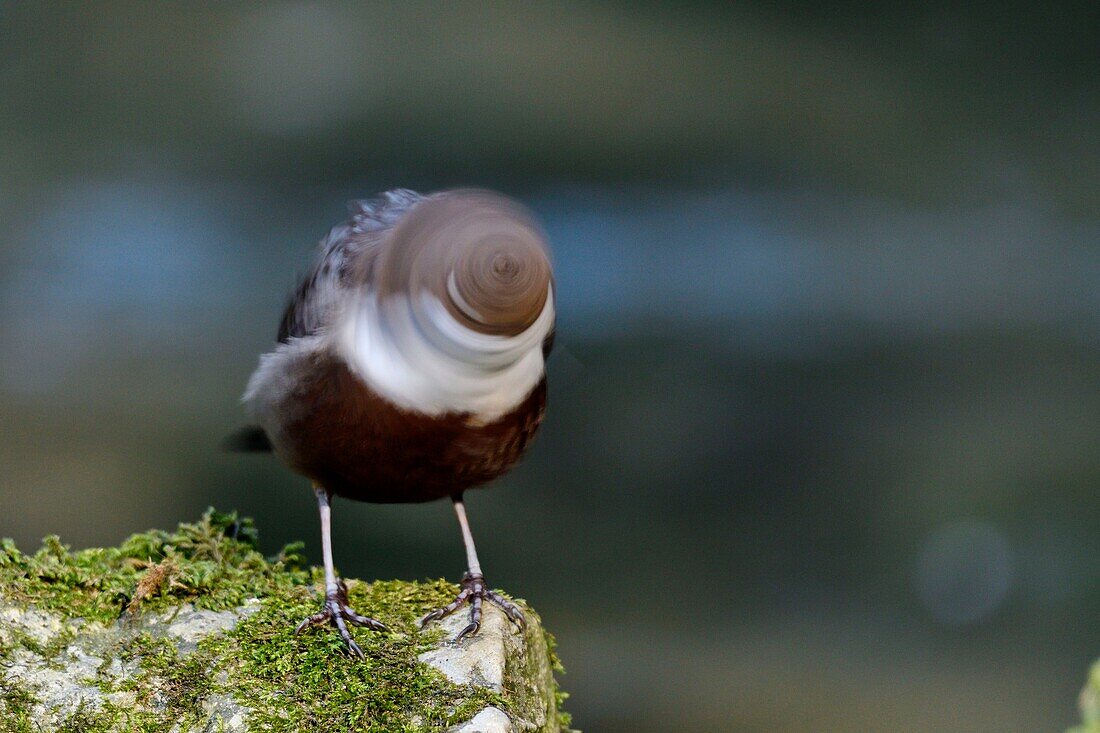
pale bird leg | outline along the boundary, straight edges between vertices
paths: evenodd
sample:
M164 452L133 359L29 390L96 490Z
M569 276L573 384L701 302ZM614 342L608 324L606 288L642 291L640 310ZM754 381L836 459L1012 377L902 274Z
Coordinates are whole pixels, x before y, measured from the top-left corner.
M460 495L452 499L462 534L467 558L468 571L463 575L460 581L461 590L452 602L429 612L420 619L422 629L428 622L440 619L454 612L465 603L470 603L470 623L454 638L456 644L468 635L475 634L480 630L483 600L487 600L501 608L511 620L520 626L525 627L524 616L516 604L497 593L487 588L481 569L465 509Z
M321 611L308 617L297 626L295 633L299 634L306 628L330 623L336 627L347 647L351 653L361 658L365 656L361 648L352 638L347 627L348 622L357 626L364 626L377 631L388 631L387 627L377 620L360 615L348 607L347 587L343 580L336 577L333 560L331 540L331 518L330 495L321 486L314 485L314 492L317 497L321 522L323 559L326 584L325 603Z

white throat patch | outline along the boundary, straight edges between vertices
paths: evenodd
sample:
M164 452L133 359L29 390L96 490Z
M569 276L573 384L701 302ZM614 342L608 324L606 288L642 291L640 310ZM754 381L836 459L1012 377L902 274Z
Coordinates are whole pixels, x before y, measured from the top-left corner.
M451 413L468 413L481 422L492 422L520 404L544 376L543 341L554 325L553 293L549 292L545 306L536 321L521 334L509 337L478 333L459 323L435 297L424 293L415 304L408 296L394 296L381 300L367 292L338 317L334 331L337 350L355 374L386 399L407 410L435 416Z

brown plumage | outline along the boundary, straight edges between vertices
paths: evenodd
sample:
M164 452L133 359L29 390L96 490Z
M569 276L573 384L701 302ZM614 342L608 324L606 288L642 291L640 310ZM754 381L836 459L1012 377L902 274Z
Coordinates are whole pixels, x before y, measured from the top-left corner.
M330 357L318 363L316 370L301 386L302 392L296 398L309 403L310 408L286 427L288 441L294 445L290 466L336 496L373 503L415 503L449 497L498 477L517 462L533 438L543 416L547 390L543 379L521 404L502 417L483 426L460 414L431 417L400 409L379 396L354 375L343 362Z
M422 502L449 496L454 501L467 550L468 567L457 602L427 615L425 621L439 617L466 602L472 603L471 622L459 637L478 630L482 599L499 604L515 621L523 622L519 609L486 587L466 521L462 491L494 479L517 463L538 429L547 402L544 360L553 340L553 280L544 238L525 210L505 198L487 191L457 191L425 196L402 190L354 204L352 220L334 228L322 242L315 267L300 284L280 323L277 349L262 357L244 399L263 430L238 434L239 445L255 450L268 443L291 468L312 480L321 512L326 572L326 608L302 624L333 622L353 652L360 652L347 631L345 621L380 629L380 623L350 611L332 565L329 532L330 500L333 495L369 502Z

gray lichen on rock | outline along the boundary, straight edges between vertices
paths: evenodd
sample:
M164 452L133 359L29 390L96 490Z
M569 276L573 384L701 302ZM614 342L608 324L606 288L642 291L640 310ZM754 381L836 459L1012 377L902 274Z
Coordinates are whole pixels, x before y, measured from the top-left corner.
M553 723L559 715L557 698L546 691L555 692L553 651L547 641L538 618L534 617L525 630L519 631L501 610L486 603L481 628L477 636L468 637L459 645L446 640L417 657L439 671L452 683L489 689L511 701L511 727L500 728L500 709L489 706L460 730L471 733L495 720L497 727L487 727L486 731L535 731L554 730ZM459 612L436 623L445 630L445 639L454 639L469 620Z
M172 644L176 654L184 656L197 651L199 642L233 629L239 621L259 609L258 601L231 611L196 610L191 603L111 624L69 618L28 607L5 606L0 609L0 643L6 651L1 685L25 690L31 701L30 717L41 730L61 729L78 720L125 718L110 713L111 709L132 707L139 704L137 686L142 674L141 659L124 653L140 640L160 638ZM211 720L243 718L239 708L224 716L225 706L220 706L209 715ZM164 704L155 693L149 697L153 705ZM4 702L0 700L0 712L13 713L4 709ZM245 730L241 725L226 730Z
M210 511L198 523L181 525L175 533L155 531L129 538L121 547L71 552L52 537L36 555L24 555L7 540L0 547L0 732L77 730L98 733L109 731L309 731L313 730L511 732L568 730L568 716L560 711L561 694L554 679L553 641L534 612L524 606L529 624L521 630L496 609L487 606L481 634L456 646L451 640L467 621L462 611L420 632L414 619L454 595L456 587L444 581L348 583L352 604L381 618L393 631L356 634L368 657L362 662L347 658L336 635L325 629L295 637L294 625L318 604L318 571L300 567L295 546L267 561L256 551L250 522Z

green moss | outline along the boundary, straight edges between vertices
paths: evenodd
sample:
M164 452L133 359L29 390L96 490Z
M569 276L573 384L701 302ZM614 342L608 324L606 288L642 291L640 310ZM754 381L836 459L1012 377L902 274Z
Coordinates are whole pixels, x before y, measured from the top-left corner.
M1100 660L1091 667L1088 679L1080 695L1080 706L1083 724L1074 728L1066 733L1100 733Z
M219 610L240 606L246 599L307 583L308 573L294 565L300 545L289 547L272 560L265 559L255 548L255 531L250 519L239 519L236 514L221 514L211 509L195 524L181 524L174 533L157 530L131 536L119 548L96 548L72 552L55 536L46 537L41 548L33 555L22 554L9 539L0 542L0 595L14 601L88 620L110 622L119 617L138 589L139 582L156 565L164 562L175 569L159 591L143 602L146 608L164 607L191 600L197 607Z
M480 687L455 685L416 658L439 641L441 631L422 633L415 627L418 616L451 600L459 589L447 581L349 583L350 606L383 621L392 632L353 631L367 659L349 659L337 634L329 627L294 636L295 624L318 609L320 572L301 567L300 545L287 547L274 558L265 558L256 548L256 532L250 520L209 510L195 524L182 524L173 532L153 531L129 537L120 547L72 552L55 537L48 537L34 555L23 554L9 541L0 542L0 598L21 605L32 605L70 619L77 617L105 624L190 603L209 610L237 609L252 599L259 599L259 608L226 634L205 638L190 654L181 654L173 643L146 633L121 637L101 656L138 667L138 673L115 678L105 664L92 681L107 698L97 707L79 709L66 723L64 729L92 733L111 730L164 731L177 722L195 725L209 716L202 703L217 696L250 709L251 728L266 731L437 731L468 719L488 704L522 715L537 703L530 690L506 690L502 696ZM18 690L0 688L0 705L4 711L0 732L22 733L31 724L27 716L33 698ZM13 645L27 647L49 661L71 640L70 629L44 645L19 637ZM553 639L545 638L553 660Z
M570 695L563 690L555 676L553 680L553 686L555 702L555 707L559 725L562 731L569 731L573 716L564 710L564 704ZM547 654L551 664L551 670L559 674L565 674L564 667L556 651L556 639L550 632L544 630L545 641L547 648Z
M265 602L261 611L242 622L231 634L211 644L230 660L233 697L258 712L251 720L259 729L276 731L339 730L384 731L437 729L463 721L489 703L508 707L508 701L481 688L454 686L434 670L416 661L417 655L430 649L438 634L419 634L414 623L420 614L453 598L457 588L443 580L420 584L391 581L369 584L355 583L348 589L351 606L365 609L388 625L393 633L361 633L356 636L367 657L361 662L347 658L337 635L325 629L307 637L295 637L293 630L298 620L316 609L317 599L310 593L287 594L276 602Z
M85 704L81 704L79 708L70 715L64 722L62 729L67 733L110 733L119 719L117 710L96 710Z
M33 733L35 730L31 713L35 698L28 692L0 676L0 729L8 733Z

